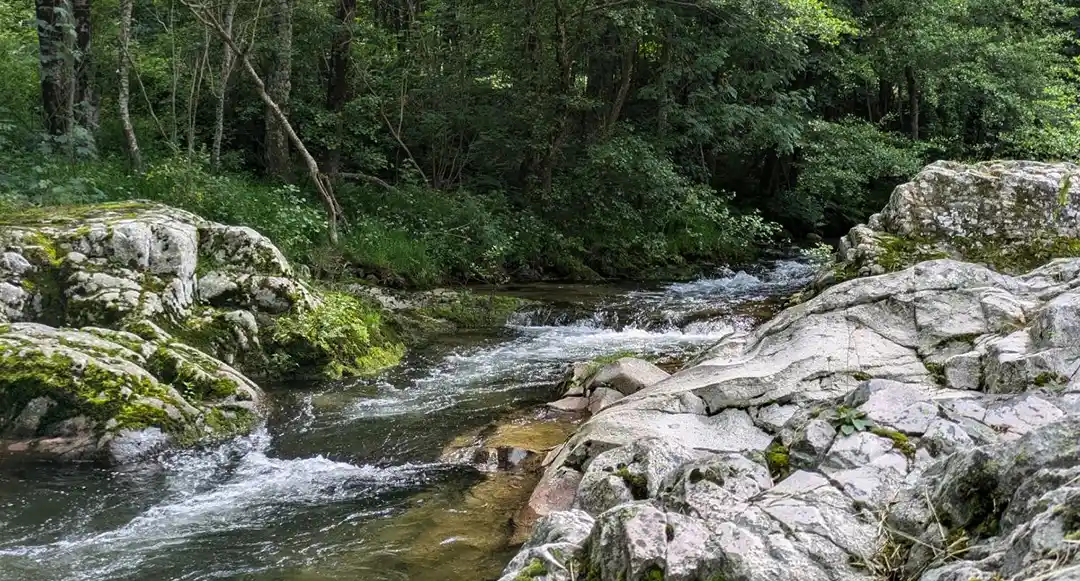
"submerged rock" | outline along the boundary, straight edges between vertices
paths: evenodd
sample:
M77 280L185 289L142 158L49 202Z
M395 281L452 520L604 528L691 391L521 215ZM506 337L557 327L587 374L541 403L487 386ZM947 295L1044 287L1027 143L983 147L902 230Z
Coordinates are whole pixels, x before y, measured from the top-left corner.
M895 193L888 209L850 234L840 268L877 276L838 282L749 332L732 334L680 372L631 393L583 424L552 459L543 478L576 487L572 504L594 520L589 536L546 562L537 543L528 546L504 571L504 581L544 569L536 578L564 579L573 567L590 580L858 581L886 577L924 581L986 579L1073 579L1080 567L1080 489L1080 379L1080 303L1072 296L1080 284L1080 258L1061 258L1020 276L939 255L969 256L977 240L1001 240L1001 246L1019 252L1025 240L1063 240L1078 236L1080 185L1073 185L1075 166L1010 162L972 166L936 163ZM902 262L892 263L852 240L880 245L886 236L924 242Z

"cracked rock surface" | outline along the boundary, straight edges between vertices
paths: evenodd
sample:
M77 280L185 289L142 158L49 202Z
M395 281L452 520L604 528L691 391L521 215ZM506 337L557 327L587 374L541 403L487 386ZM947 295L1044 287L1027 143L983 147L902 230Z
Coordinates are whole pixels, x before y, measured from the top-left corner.
M689 367L627 395L595 414L572 435L547 465L546 480L577 486L538 522L534 534L504 572L503 581L517 581L524 573L541 580L658 581L822 581L888 579L931 581L1080 579L1080 280L1080 258L1057 259L1021 275L1010 276L975 263L943 258L922 261L904 270L841 282L782 312L753 331L728 337ZM886 213L896 229L918 231L933 217L910 203L921 190L914 186L903 189ZM957 218L955 227L994 223L993 210L983 207L970 222ZM1050 183L1053 171L1025 166L1025 171ZM1019 185L1002 195L1006 201L1022 193ZM943 166L933 172L958 172L957 167Z

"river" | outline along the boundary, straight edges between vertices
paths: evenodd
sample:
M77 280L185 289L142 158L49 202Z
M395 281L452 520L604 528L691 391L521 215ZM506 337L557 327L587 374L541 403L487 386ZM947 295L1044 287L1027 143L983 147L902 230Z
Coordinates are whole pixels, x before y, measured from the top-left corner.
M734 329L755 323L754 304L794 291L812 277L812 267L796 261L782 261L698 281L647 288L533 284L499 291L540 300L544 305L515 315L503 329L441 337L409 355L401 366L375 379L320 385L278 386L267 390L273 411L265 426L249 436L212 449L168 454L154 462L124 471L28 464L0 467L0 581L175 581L234 580L257 581L474 581L494 579L510 557L508 516L527 495L532 482L521 475L486 475L469 466L440 463L440 453L456 436L512 415L539 423L555 421L536 405L553 397L552 389L566 363L628 350L673 362L689 356Z

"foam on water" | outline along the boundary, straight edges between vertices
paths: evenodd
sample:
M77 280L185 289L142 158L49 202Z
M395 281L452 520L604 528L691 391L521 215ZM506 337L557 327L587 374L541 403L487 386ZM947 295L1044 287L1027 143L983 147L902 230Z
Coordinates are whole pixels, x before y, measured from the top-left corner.
M70 535L50 543L21 545L10 542L0 547L0 579L5 578L2 571L7 567L17 570L20 560L53 571L56 579L89 581L121 577L178 546L191 544L216 534L272 529L286 514L301 511L305 508L355 501L376 496L388 490L422 484L437 466L403 465L390 467L356 466L318 456L300 459L281 459L267 456L272 440L264 428L251 436L239 439L207 452L187 452L163 458L158 468L165 473L165 497L121 526L102 532ZM371 513L371 509L353 513L352 519Z
M686 315L717 306L727 306L748 300L749 296L765 296L800 287L811 279L815 271L814 265L794 261L779 261L771 268L754 275L741 271L721 277L671 285L659 290L628 293L586 316L571 320L545 309L533 316L518 316L507 325L514 334L510 339L492 346L466 348L447 356L422 377L413 379L405 389L385 383L376 386L377 393L370 398L355 400L343 413L348 420L414 413L429 413L459 405L463 400L493 391L519 389L524 386L548 384L555 382L567 362L587 360L621 351L652 355L668 355L691 352L717 341L736 330L733 318L723 317L680 325L679 320Z

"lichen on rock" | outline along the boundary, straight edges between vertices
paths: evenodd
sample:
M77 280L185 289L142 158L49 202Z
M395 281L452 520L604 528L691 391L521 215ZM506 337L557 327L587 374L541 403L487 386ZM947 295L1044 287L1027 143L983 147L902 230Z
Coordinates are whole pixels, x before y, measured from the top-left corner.
M261 418L259 388L241 373L259 377L286 372L339 376L367 373L398 362L404 348L386 330L379 311L347 296L328 294L295 277L292 267L273 243L252 229L213 223L190 213L158 204L138 202L32 210L0 219L0 323L4 324L5 370L10 378L0 379L0 417L14 421L31 401L52 401L39 429L27 430L31 414L24 416L18 432L29 437L14 441L0 433L9 451L40 452L63 458L132 456L170 445L185 445L247 431ZM78 435L50 440L56 422Z
M929 165L910 181L897 187L883 211L871 217L866 225L857 225L841 240L837 262L817 285L824 286L859 276L874 275L901 270L923 261L939 258L954 258L988 265L1002 272L1017 274L1029 271L1055 258L1080 256L1080 167L1070 163L1043 163L1024 161L996 161L969 165L943 161Z

